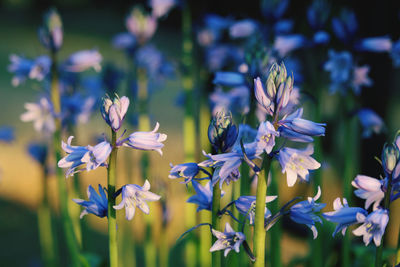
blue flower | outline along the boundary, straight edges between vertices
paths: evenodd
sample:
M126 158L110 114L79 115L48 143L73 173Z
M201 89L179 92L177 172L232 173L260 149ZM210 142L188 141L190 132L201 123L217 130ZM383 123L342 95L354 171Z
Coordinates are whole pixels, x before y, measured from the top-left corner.
M353 88L353 90L357 95L360 94L362 85L363 86L367 86L368 87L372 85L373 84L372 80L368 77L368 74L370 69L371 68L367 65L363 66L354 66L352 79L351 84Z
M85 164L86 164L86 171L94 170L100 166L105 166L107 159L111 152L112 148L110 144L106 140L100 143L93 147L89 145L85 147L79 146L72 146L71 143L73 136L69 136L67 143L62 142L62 148L68 155L61 159L58 163L58 167L63 168L68 168L66 173L66 177L73 176L74 173L79 172L85 170L82 168L78 168Z
M149 214L150 210L148 205L146 201L157 201L162 197L158 195L149 191L150 189L150 184L148 180L146 180L143 186L141 186L134 184L127 184L122 187L122 199L119 204L114 206L114 209L118 210L124 208L125 208L126 218L127 220L131 220L134 217L136 206L146 214Z
M61 48L63 41L63 27L62 23L61 18L56 9L51 9L43 16L43 26L39 30L39 39L43 46L49 50L53 51L57 51Z
M98 190L99 194L96 192L94 188L90 185L88 186L87 193L89 200L87 201L80 199L72 199L74 202L84 207L85 209L81 212L80 217L82 219L84 215L91 213L101 218L107 216L108 208L108 201L106 193L106 189L104 188L99 184L98 186Z
M76 52L70 55L70 57L65 61L63 66L65 71L74 72L82 72L87 70L91 68L98 72L102 69L100 64L102 60L102 56L101 55L96 49L91 49L93 50L84 50Z
M303 35L297 34L292 34L290 35L280 35L275 38L274 44L274 48L278 53L278 55L282 58L292 51L300 48L305 46L307 43L307 41Z
M9 126L3 126L1 127L0 128L0 141L6 142L8 143L12 142L15 138L14 128Z
M179 178L184 178L184 183L188 183L193 180L192 179L196 177L201 169L197 163L182 163L184 164L179 164L174 166L170 163L171 169L168 178L174 179Z
M164 146L163 142L167 139L167 134L157 133L157 131L159 127L159 123L157 122L155 127L152 131L148 132L135 132L130 135L127 139L127 142L123 143L124 146L132 147L133 148L143 150L152 150L157 151L161 156L162 154L162 150L161 150Z
M244 234L241 232L235 232L232 228L229 223L226 223L224 232L220 232L214 229L212 229L213 236L214 235L217 239L217 240L210 249L210 252L218 251L219 250L224 250L224 256L226 257L231 250L235 250L238 254L240 250L239 251L240 246L246 238Z
M235 200L235 205L238 211L242 214L246 216L249 221L250 225L254 225L255 215L255 209L256 197L254 196L242 196ZM267 203L271 202L277 198L277 196L267 196L266 199L265 203ZM265 219L266 219L271 216L271 212L265 206Z
M379 180L375 178L363 175L357 175L355 179L352 182L352 186L358 188L354 192L357 197L361 198L366 200L365 205L365 209L368 209L371 204L374 203L373 210L377 209L380 203L383 199L385 194L383 190L384 180Z
M281 35L290 33L292 30L294 25L294 21L290 19L282 19L278 21L277 21L274 26L274 30L276 35Z
M199 183L195 181L192 181L193 188L195 189L196 193L196 195L190 197L186 202L191 203L198 205L197 212L201 210L207 210L211 211L212 209L212 203L213 189L211 181L207 182L208 183L204 186L203 186Z
M129 106L129 99L125 96L121 97L120 99L118 95L115 96L113 100L112 101L108 95L106 95L103 99L101 107L101 113L103 118L106 122L115 132L119 130L125 117L127 111Z
M14 74L14 76L12 79L12 85L16 87L23 83L27 79L34 79L38 81L42 81L50 71L51 61L48 56L40 56L33 60L19 56L11 53L10 58L11 63L8 67L8 71Z
M228 110L235 114L244 115L248 113L250 109L250 100L249 89L244 86L241 86L230 89L227 93L218 88L209 96L211 104L212 114L216 114L222 110Z
M358 25L356 17L354 12L350 10L346 9L343 9L340 14L339 18L336 17L332 19L332 27L335 34L337 38L344 42L348 42L352 41L358 28Z
M400 40L399 40L394 43L393 43L391 52L390 53L391 59L392 57L393 64L395 67L399 67L400 65Z
M230 27L229 30L229 34L232 39L241 38L246 38L254 34L254 33L257 29L257 25L256 22L250 19L245 19L233 23Z
M236 141L238 134L238 130L235 124L233 123L232 114L222 109L221 111L216 113L213 117L209 125L208 130L208 138L213 147L215 151L219 151L223 153L229 151Z
M321 30L324 25L329 17L330 6L329 5L327 1L321 0L314 0L307 10L307 18L310 25L314 30Z
M174 72L173 66L167 61L162 53L155 46L151 45L146 45L139 48L136 52L135 57L136 63L139 67L144 68L149 76L153 79L158 80L162 77L171 76Z
M70 95L63 95L61 99L62 107L62 118L63 125L75 125L79 123L83 124L88 122L91 114L96 103L96 99L92 96L85 96L80 92L76 92Z
M281 1L262 1L261 4L261 10L263 15L267 18L271 20L277 20L283 16L289 5L290 0L283 0Z
M314 43L318 45L319 44L325 44L329 43L330 39L330 34L324 31L319 31L314 34L313 39Z
M256 140L258 148L264 151L268 154L271 153L272 150L275 145L275 137L279 136L279 132L276 131L274 127L269 121L266 121L261 123L258 129Z
M315 214L325 207L327 205L323 203L317 203L314 201L318 200L321 194L321 190L318 186L318 192L314 198L309 197L308 200L299 202L294 205L290 208L290 217L293 221L297 223L306 225L312 230L314 239L317 237L318 233L315 224L315 222L323 223L322 222L321 218Z
M333 203L334 211L328 212L323 213L323 217L327 220L338 224L335 229L332 236L334 236L341 231L344 236L348 226L358 223L357 216L358 213L362 214L366 216L368 214L367 211L362 208L358 207L349 207L346 199L343 197L343 205L340 198L336 198Z
M30 143L28 146L28 152L32 158L42 165L44 165L47 157L47 154L48 150L46 145L37 143Z
M133 50L135 48L136 44L136 38L131 34L127 32L123 32L118 34L113 37L112 42L113 47L117 49L125 50L129 52Z
M54 118L53 107L50 101L45 97L41 97L38 103L25 103L24 107L28 110L19 117L24 122L28 122L32 121L34 126L35 130L44 134L45 135L51 135L55 130L55 122Z
M293 148L285 147L280 150L278 155L278 159L282 169L282 173L286 173L288 186L290 187L294 185L296 181L298 176L304 181L308 181L309 177L309 170L314 170L319 168L322 165L310 156L314 153L313 145L309 145L306 149L302 150L295 149Z
M215 73L215 78L214 76L213 84L221 85L226 86L234 87L235 86L240 86L245 84L245 79L243 75L239 73L235 72L221 71L219 71Z
M390 52L392 48L392 42L390 38L386 36L381 36L377 37L372 37L361 39L360 41L356 46L359 50L373 52Z
M324 70L330 72L330 77L331 81L330 92L333 93L337 91L344 91L348 85L351 81L353 73L353 59L352 54L346 51L340 52L336 52L333 50L329 50L329 61L326 62L324 66Z
M363 129L362 137L365 138L369 138L372 134L373 133L378 134L382 132L384 128L384 123L382 118L376 113L371 109L367 108L363 108L358 111L357 114Z
M388 210L384 209L377 209L371 213L367 216L361 213L357 213L357 221L363 224L353 231L353 234L357 236L363 236L363 242L365 243L366 247L371 241L373 239L376 246L380 246L382 237L385 233L385 229L389 220Z

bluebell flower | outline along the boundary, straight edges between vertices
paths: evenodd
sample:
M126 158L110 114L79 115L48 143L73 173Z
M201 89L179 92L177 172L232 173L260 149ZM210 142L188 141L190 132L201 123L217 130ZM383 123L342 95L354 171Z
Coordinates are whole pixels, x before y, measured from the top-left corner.
M232 24L229 29L229 34L232 39L241 38L245 38L249 37L254 34L257 29L257 25L256 22L250 19L246 19L238 21L237 21Z
M212 178L211 179L212 186L215 186L218 182L219 180L219 185L221 189L223 184L229 185L232 181L233 182L237 181L240 177L240 172L238 168L238 166L233 166L229 174L226 170L222 170L226 172L222 174L224 175L222 177L220 174L222 167L223 166L215 166L215 167ZM239 162L239 167L241 162ZM235 164L237 163L236 161ZM226 164L225 167L227 166Z
M290 52L303 47L307 45L307 41L303 35L297 34L292 34L290 35L280 35L275 38L274 44L274 48L278 53L278 54L281 58L286 56Z
M363 129L362 137L365 138L369 138L373 133L378 134L382 132L384 128L384 123L382 118L376 113L371 109L367 108L363 108L358 111L357 114Z
M222 91L219 87L214 92L210 94L209 98L211 103L212 114L216 114L222 110L230 110L233 114L244 115L248 113L250 109L250 96L249 89L244 86L240 86L231 89L227 92Z
M370 68L370 67L366 65L364 66L355 66L353 70L353 75L351 83L355 94L359 95L361 91L361 87L364 86L370 87L373 83L372 81L368 76L368 75Z
M399 67L400 65L400 40L394 42L392 46L392 51L391 49L390 55L392 59L393 64L395 67Z
M89 96L85 96L80 92L76 92L71 95L63 95L61 99L62 107L61 118L64 125L75 125L79 123L83 124L88 122L91 114L96 103L95 97Z
M100 166L106 166L106 161L112 150L111 144L106 141L100 143L93 147L89 145L85 147L81 146L72 146L71 143L74 136L70 136L67 141L67 143L62 142L62 149L68 154L58 162L58 167L63 168L68 168L66 173L66 177L72 176L76 173L84 170L88 171L96 169ZM85 169L83 165L87 164Z
M219 85L228 86L232 87L244 85L245 83L245 79L243 75L239 73L235 72L221 71L215 73L215 77L214 78L213 83Z
M325 32L327 31L320 31L316 32L313 36L313 40L315 44L326 44L330 42L330 37L329 33Z
M1 126L0 129L0 141L6 142L8 143L12 142L15 138L15 135L14 128L9 126Z
M134 217L136 206L146 214L149 214L150 210L148 205L146 201L157 201L162 197L158 195L149 191L150 189L150 184L148 180L146 180L143 186L141 186L134 184L127 184L122 187L122 201L118 204L113 207L117 210L125 208L126 218L127 220L131 220Z
M231 250L235 250L238 254L239 253L239 249L241 245L246 238L244 234L241 232L235 232L232 228L229 223L226 223L224 232L220 232L214 229L212 229L212 233L217 239L216 241L210 249L210 252L212 252L220 250L224 250L224 257L226 257Z
M277 21L274 26L274 30L276 35L282 35L289 34L292 30L294 25L294 21L290 19L282 19L278 21Z
M326 22L328 20L329 16L330 7L327 1L321 0L314 0L307 10L307 18L308 22L313 29L316 30L321 30Z
M90 200L86 201L81 199L72 199L74 202L80 205L85 208L81 213L80 216L81 219L86 215L90 213L95 215L101 218L107 216L108 212L108 201L106 193L106 189L104 188L99 184L98 187L98 194L95 190L90 184L88 187L87 191L88 199Z
M114 48L128 51L132 51L135 48L136 44L136 40L135 36L130 33L126 32L122 32L124 33L120 33L114 36L112 40L112 44Z
M386 176L388 177L392 176L392 181L391 181L393 184L393 178L396 179L398 175L397 174L398 170L396 170L400 164L397 163L399 163L400 153L399 149L397 145L392 143L390 144L385 143L384 147L383 148L381 157L382 161L382 166L384 170ZM387 179L385 179L384 183L388 183ZM398 137L395 138L398 139Z
M152 45L146 45L139 48L136 52L135 56L136 64L140 67L146 70L147 74L152 78L158 81L161 77L170 76L174 73L173 66L167 61L161 51Z
M54 116L53 107L50 101L46 97L40 98L38 103L25 103L24 107L27 111L20 116L20 119L25 122L29 122L32 121L34 125L35 130L42 133L46 135L51 135L55 130L55 123Z
M224 109L219 112L213 116L208 128L208 137L210 142L215 150L215 151L219 151L223 153L228 151L235 144L238 134L238 130L236 126L233 122L232 115L230 112L226 112Z
M238 211L242 214L246 216L249 221L250 225L253 225L255 220L255 214L256 196L241 196L236 200L235 201L235 205ZM271 202L277 198L277 196L266 196L266 200L265 203L267 203ZM265 219L266 219L271 216L271 212L265 206Z
M253 142L256 138L258 131L258 130L253 128L247 124L240 124L238 128L239 128L237 137L236 142L234 145L234 147L240 147L240 141L242 140L244 144Z
M30 156L39 163L39 164L44 165L47 157L48 149L46 145L38 143L31 143L28 145L28 149L27 149Z
M275 145L275 137L279 137L279 132L276 131L274 127L269 121L266 121L261 123L258 129L256 140L258 148L264 151L268 154L271 153L272 150Z
M332 27L335 34L337 38L344 42L349 42L353 39L358 28L358 25L356 17L354 12L350 10L347 9L343 9L340 14L340 18L336 17L332 19Z
M207 69L211 72L215 72L221 70L229 64L237 62L239 57L236 49L230 45L226 45L225 44L221 45L217 45L213 46L207 48L205 52L205 62Z
M207 39L209 40L207 43L201 42L200 38L199 40L201 45L210 45L218 41L219 41L222 36L223 31L227 30L232 23L234 21L228 17L224 17L214 14L207 14L204 19L205 29L202 30L202 32L206 32L208 36Z
M290 187L294 185L296 181L298 176L305 181L309 181L309 170L314 170L319 168L322 165L310 156L314 153L313 145L309 145L306 149L302 150L286 147L282 148L279 152L278 159L282 169L282 173L286 173L288 186Z
M147 42L154 34L157 28L157 18L153 16L147 14L140 8L134 7L126 18L126 27L130 33L134 35L139 44L143 44Z
M164 146L163 142L167 139L167 134L157 133L159 127L159 123L157 122L155 127L152 131L148 132L135 132L131 134L123 144L125 146L131 147L136 149L145 150L152 150L157 151L161 156L162 154L162 150L161 150Z
M177 1L175 0L149 0L149 5L151 6L152 10L152 15L155 17L159 18L165 16L177 3Z
M352 56L349 52L345 51L341 52L336 52L333 50L329 50L329 59L324 65L324 70L330 72L330 77L331 81L330 92L334 93L337 91L343 91L347 85L351 81L353 73L353 60Z
M306 225L312 230L314 239L317 237L318 233L315 224L315 222L323 223L322 222L321 218L315 213L319 212L327 205L323 203L315 203L321 195L321 190L318 186L318 192L314 198L308 197L308 200L302 201L297 203L290 208L290 217L293 221L297 223Z
M189 183L194 178L198 175L201 168L197 163L182 163L184 164L179 164L174 166L170 163L171 169L168 178L173 179L180 178L184 178L184 183Z
M368 209L370 205L374 203L373 208L374 210L377 209L381 201L383 200L385 193L383 190L384 182L383 180L379 180L375 178L363 175L357 175L355 179L352 182L352 186L358 189L354 191L355 195L358 197L366 200L365 205L365 209Z
M14 76L12 79L12 86L18 86L24 82L28 79L33 79L38 81L42 81L50 71L51 61L48 56L40 56L33 60L26 58L14 54L10 54L10 60L11 64L8 67L8 71L14 74Z
M129 99L125 96L124 96L120 98L117 94L112 101L111 99L107 94L104 98L103 96L102 104L100 108L101 109L101 113L103 118L110 127L116 132L119 130L122 124L129 106Z
M196 192L196 195L190 197L186 202L191 203L198 205L197 209L197 213L198 212L202 210L207 210L211 211L212 209L212 204L213 188L210 180L205 186L203 186L199 183L195 181L192 181L192 183L193 187Z
M263 15L267 18L274 21L277 20L282 17L285 12L290 4L290 0L284 0L280 1L262 1L261 4L261 10Z
M367 216L361 213L357 213L357 218L358 222L363 224L353 231L353 234L357 236L363 236L363 241L367 247L373 238L375 244L377 247L381 245L381 239L385 232L385 229L388 223L389 219L388 210L384 209L377 209L371 213Z
M70 55L68 59L64 62L64 66L63 66L66 71L73 72L82 72L87 70L91 68L98 72L102 69L100 64L102 60L102 56L101 55L96 49L91 49L93 50L84 50L76 52Z
M39 39L43 46L49 50L53 51L57 51L61 48L63 41L63 27L62 23L61 18L56 9L52 8L44 15L43 20L43 26L39 30Z
M359 50L373 52L390 52L392 48L392 42L390 38L386 36L380 36L378 37L373 37L365 38L361 39L357 45L356 46Z
M367 211L362 208L358 207L349 207L346 199L343 197L343 205L340 198L336 198L333 203L334 211L326 212L322 214L325 219L334 223L338 224L333 232L332 236L334 236L341 231L344 237L347 227L352 225L358 223L357 216L358 213L362 214L366 216L368 215Z

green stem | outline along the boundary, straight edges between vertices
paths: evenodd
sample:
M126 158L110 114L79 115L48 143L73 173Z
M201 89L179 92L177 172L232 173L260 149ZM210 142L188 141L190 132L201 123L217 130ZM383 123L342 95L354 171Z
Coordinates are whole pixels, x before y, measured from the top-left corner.
M221 223L218 214L220 210L221 190L218 182L213 188L212 209L212 228L218 231L221 231ZM222 254L221 251L217 251L212 253L212 266L215 267L220 267L221 265L221 258ZM213 238L213 244L216 240L216 238L214 235Z
M265 267L265 244L266 232L264 228L265 209L266 205L265 201L267 193L267 181L272 159L266 154L263 161L263 169L258 178L256 196L255 218L254 233L253 243L254 249L254 254L256 258L254 265L256 267Z
M282 229L281 222L279 219L269 231L271 235L270 248L271 266L278 267L282 266L281 257L281 243ZM271 168L271 181L269 189L270 195L279 195L279 187L277 174L277 170L274 164ZM276 214L279 210L279 199L277 199L270 204L270 209L272 214Z
M61 217L63 229L68 251L72 266L79 266L79 248L74 231L72 221L69 214L68 207L68 194L64 174L61 168L56 167L56 175L58 184L60 208ZM54 112L56 114L55 121L55 131L53 135L53 146L56 163L61 159L62 151L61 147L62 133L61 120L60 116L61 112L61 103L60 99L58 75L56 53L51 53L52 62L51 71L51 96Z
M398 266L396 265L400 264L400 228L399 230L398 241L397 245L396 258L395 265Z
M116 215L116 211L113 207L115 204L115 198L114 193L115 195L116 179L116 162L117 156L116 137L116 133L111 128L112 138L112 151L110 155L108 169L108 223L109 245L109 253L110 267L117 267L118 265L117 235Z
M249 166L246 164L241 164L240 168L241 178L239 179L240 185L241 196L247 196L251 195L251 182L249 174ZM249 259L246 253L241 253L240 256L240 265L238 266L248 266L249 264ZM250 237L251 235L251 229L250 227L246 227L245 226L244 231L245 236ZM239 217L241 221L247 221L246 216L242 215L239 216Z

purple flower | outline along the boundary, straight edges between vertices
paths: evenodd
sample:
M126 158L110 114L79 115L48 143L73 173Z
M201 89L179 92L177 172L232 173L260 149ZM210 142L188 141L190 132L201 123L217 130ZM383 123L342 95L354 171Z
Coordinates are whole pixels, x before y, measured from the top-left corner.
M236 200L235 201L235 205L238 211L242 214L246 216L249 221L250 225L254 225L255 215L255 211L256 197L254 196L241 196ZM266 199L265 203L267 203L271 202L277 198L277 196L266 196ZM271 212L265 206L265 219L266 219L271 216Z
M68 154L58 162L58 167L63 168L68 168L66 173L66 177L71 176L75 173L85 170L88 171L93 170L100 166L105 166L107 160L112 150L111 146L106 140L100 143L93 147L89 145L85 147L79 146L72 146L71 143L74 136L69 136L67 143L62 142L62 149ZM81 166L86 164L86 168L80 168Z
M295 149L287 147L282 148L279 152L278 157L279 162L282 168L282 173L286 173L288 186L291 187L295 184L298 176L304 181L308 181L309 177L309 170L314 170L319 168L322 165L310 156L314 153L313 145L309 145L306 149L302 150Z
M358 25L356 17L354 12L350 10L346 9L343 9L340 14L339 18L336 17L332 19L332 27L335 34L341 41L346 42L350 42L354 37L356 32L358 28Z
M23 122L27 122L32 121L34 124L34 129L39 132L44 133L42 134L48 135L52 134L55 130L55 124L52 104L50 102L46 97L41 97L38 103L25 103L24 107L28 110L19 117Z
M43 26L39 30L39 39L43 46L49 50L53 51L57 51L61 48L63 41L63 27L62 23L61 18L56 9L51 9L44 15L43 22Z
M254 34L254 33L257 29L257 25L254 20L249 19L245 19L236 22L231 25L229 29L229 33L230 37L234 39L239 38L245 38L250 36Z
M49 73L51 64L51 59L47 56L40 56L33 60L28 59L11 53L10 58L11 63L8 67L8 71L14 74L14 76L12 79L12 85L16 87L23 83L27 78L34 79L38 81L42 81L47 74Z
M370 68L370 67L366 65L364 66L359 66L361 67L356 66L354 67L352 81L352 86L355 93L358 94L361 92L361 87L364 86L368 87L372 86L373 82L372 81L368 76L368 75Z
M315 33L313 37L313 40L315 44L325 44L329 43L330 39L330 34L324 31L319 31Z
M128 50L130 50L134 48L136 44L136 39L132 34L127 32L123 32L118 34L113 37L112 42L113 47L117 49Z
M196 195L190 197L186 202L191 203L198 205L197 210L198 213L201 210L207 210L211 211L212 209L212 203L213 189L211 181L207 182L208 183L204 186L203 186L199 183L195 181L192 181L193 188L195 189L196 193Z
M353 73L353 58L350 52L345 51L341 52L336 52L333 50L329 50L329 60L324 64L324 70L330 72L330 77L331 81L330 92L334 93L338 91L344 91L348 85L351 81Z
M272 87L273 87L271 83L270 87L269 86L270 90L266 91L265 90L262 84L262 82L260 78L258 76L255 80L254 78L254 91L257 102L265 109L268 110L273 100L272 98L273 98L275 93L273 89L270 88Z
M73 72L82 72L87 70L91 68L98 72L102 69L100 64L102 60L102 57L100 53L95 49L92 50L84 50L73 53L66 61L64 64L64 68L66 71Z
M336 198L333 203L334 211L328 212L323 213L323 217L327 220L338 224L335 229L332 236L335 236L340 230L344 237L347 227L352 225L358 223L357 216L358 213L362 214L366 216L368 214L367 211L362 208L358 207L349 207L346 199L343 197L343 205L340 198Z
M170 164L171 168L168 178L173 179L180 178L184 178L184 183L188 183L193 180L192 179L196 177L201 169L197 163L185 163L177 165L173 166L174 165Z
M266 121L261 123L258 129L256 140L258 148L259 149L264 150L267 154L271 153L272 150L275 145L275 137L279 137L279 132L276 131L274 127L269 121Z
M217 240L210 249L210 252L212 252L220 250L224 250L224 256L226 257L228 254L232 249L239 253L239 250L240 246L246 238L244 234L241 232L235 232L232 228L229 223L226 223L224 232L220 232L214 229L212 229L213 236L214 235L217 239Z
M314 239L317 237L318 233L315 224L315 222L323 223L322 222L321 218L315 214L325 207L327 205L323 203L317 203L314 201L318 200L321 194L321 190L318 186L318 192L314 198L308 197L308 200L299 202L294 205L290 208L290 217L293 221L297 223L306 225L312 230Z
M226 86L234 87L236 86L240 86L245 84L245 79L243 75L239 73L235 72L223 71L219 71L215 73L215 78L214 76L213 84L221 85Z
M152 15L157 18L163 17L165 15L169 12L171 8L172 8L176 5L176 1L174 0L149 0L149 3L152 9Z
M162 150L160 149L164 147L164 144L162 142L166 140L168 135L160 133L157 133L159 127L159 123L157 122L155 127L153 131L147 132L135 132L130 135L126 143L123 143L124 146L128 146L136 149L145 150L153 150L157 151L161 156L162 154Z
M379 180L375 178L363 175L357 175L355 179L352 182L352 186L358 188L354 192L357 197L361 198L366 200L365 205L365 209L368 209L371 204L374 203L373 208L374 210L377 209L380 203L383 199L385 194L382 189L384 181L383 180Z
M101 113L103 118L106 122L113 130L113 131L117 132L120 128L124 119L129 106L129 99L125 96L121 97L120 99L118 95L115 95L114 99L112 101L108 95L104 96L106 97L103 97L101 108Z
M122 187L122 201L117 205L113 208L117 210L125 208L126 218L127 220L131 220L134 217L136 206L146 214L149 214L150 210L148 205L146 201L157 201L162 197L158 195L149 191L150 189L150 184L147 179L142 187L135 184L127 184Z
M380 36L378 37L372 37L361 39L362 40L358 43L357 48L363 51L378 52L390 52L392 48L392 42L390 38L386 36Z
M108 208L108 201L106 193L106 189L104 188L99 184L98 186L98 190L99 194L96 192L94 188L90 185L88 186L87 193L89 200L87 201L80 199L72 199L74 202L84 207L85 209L81 212L80 216L81 220L85 214L86 215L90 213L95 215L101 218L107 216Z
M377 134L381 133L384 128L384 123L382 118L376 113L371 109L367 108L364 108L359 110L357 114L363 129L362 137L365 138L369 138L372 134L373 133Z
M357 215L357 221L363 224L353 231L353 234L357 236L363 236L363 242L365 243L366 247L371 241L373 239L376 246L380 246L382 237L385 233L385 229L389 220L388 210L384 209L378 209L370 213L367 217L365 214L359 213Z
M298 49L305 46L307 41L306 41L305 37L299 34L294 34L290 35L283 35L277 36L274 42L274 48L278 53L280 57L284 57L289 53L294 50Z
M143 44L147 42L154 34L157 28L157 21L156 17L148 15L140 8L134 7L126 19L126 27L130 33L134 35L139 43L139 44Z

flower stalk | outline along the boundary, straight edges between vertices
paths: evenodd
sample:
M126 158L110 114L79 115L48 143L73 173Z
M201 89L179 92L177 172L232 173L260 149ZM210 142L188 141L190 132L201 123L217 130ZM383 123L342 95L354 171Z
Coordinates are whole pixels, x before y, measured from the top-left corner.
M115 198L116 176L116 162L117 154L116 137L116 133L111 128L112 138L112 149L109 160L108 171L108 223L109 245L109 253L110 267L117 267L118 265L117 235L116 215L116 211L113 207L115 204Z
M215 229L221 229L221 222L219 217L220 207L221 194L221 190L218 184L215 184L213 188L212 210L212 228ZM215 267L220 267L221 265L222 259L222 255L221 251L217 251L213 253L212 254L212 266ZM214 235L213 238L212 242L214 243L217 239Z

